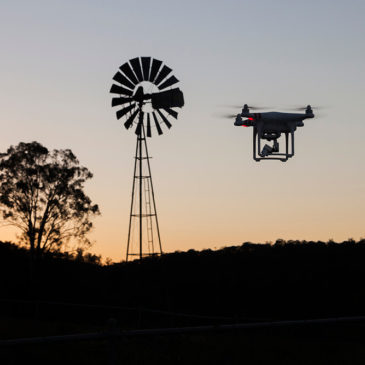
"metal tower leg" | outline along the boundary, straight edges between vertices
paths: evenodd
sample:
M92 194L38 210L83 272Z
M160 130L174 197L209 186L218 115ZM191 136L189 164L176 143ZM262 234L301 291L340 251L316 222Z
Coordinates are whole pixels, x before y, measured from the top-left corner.
M130 246L131 230L132 223L133 209L134 200L135 188L136 173L137 163L137 155L139 147L139 137L137 136L136 150L135 155L135 160L133 178L132 193L131 198L130 217L129 222L128 237L127 246L126 257L126 261L128 261L129 251Z
M153 235L153 227L156 227L159 244L159 255L162 254L162 249L160 233L155 200L150 164L144 125L143 122L143 113L140 117L141 128L140 133L137 137L134 170L132 192L129 226L126 259L127 262L130 256L139 256L140 261L145 256L158 254L154 252ZM138 250L140 252L131 252L132 241L131 236L132 227L135 218L139 219L138 224L139 231ZM139 203L137 212L134 212L134 200L135 194L138 194ZM143 220L145 217L145 226L147 229L147 234L143 236ZM144 171L143 165L143 160L147 160L147 164ZM145 213L143 210L143 201L145 204ZM155 225L153 225L153 216L155 219ZM138 178L139 182L136 186L136 181ZM151 205L151 195L153 204ZM145 175L142 174L145 170ZM150 244L151 249L148 248Z
M149 157L145 132L144 126L142 126L142 130L144 138L145 151L146 155L148 170L151 188L152 197L154 210L156 223L157 233L158 238L159 242L160 254L164 253L163 252L162 249L160 233L158 219L156 206L154 192L152 178L151 170L150 166Z
M142 138L140 134L137 138L138 138L139 144L139 255L140 261L142 258L143 251L142 242L142 233L143 235L142 228L142 180L143 176L142 171Z

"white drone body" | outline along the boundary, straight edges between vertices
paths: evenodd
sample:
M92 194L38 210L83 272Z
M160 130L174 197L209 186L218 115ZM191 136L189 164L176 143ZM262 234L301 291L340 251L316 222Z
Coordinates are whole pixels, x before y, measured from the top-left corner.
M310 105L306 107L305 113L290 113L276 112L254 113L250 113L249 107L245 104L242 110L241 114L237 114L234 125L237 126L253 127L253 157L255 161L268 160L279 160L284 162L294 156L294 133L298 127L304 126L303 119L314 118L314 114ZM283 132L285 136L285 153L279 151L279 144L277 140ZM267 144L261 149L261 140L273 141L273 145L271 146ZM291 137L291 145L289 148L289 133ZM244 120L241 118L248 118Z

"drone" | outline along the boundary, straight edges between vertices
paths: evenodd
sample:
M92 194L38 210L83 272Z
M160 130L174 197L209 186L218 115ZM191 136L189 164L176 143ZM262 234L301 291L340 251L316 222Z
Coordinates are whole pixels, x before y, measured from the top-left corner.
M237 114L234 124L236 126L253 127L253 158L255 161L268 160L279 160L283 162L294 156L294 133L298 127L303 127L304 125L303 120L310 118L315 118L310 104L305 108L300 108L300 110L305 109L304 113L271 112L257 113L251 113L249 108L255 109L245 104L240 114ZM283 133L285 136L285 153L279 151L279 145L278 138L280 138ZM261 140L272 141L272 145L266 144L261 150ZM290 144L289 141L289 134L290 136ZM243 120L242 118L248 118Z

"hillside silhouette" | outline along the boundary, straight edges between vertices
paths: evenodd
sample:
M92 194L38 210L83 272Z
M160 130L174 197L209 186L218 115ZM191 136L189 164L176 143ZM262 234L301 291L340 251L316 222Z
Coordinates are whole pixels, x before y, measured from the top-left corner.
M30 266L30 252L11 243L0 243L0 273L2 280L0 295L0 340L13 338L62 335L105 331L112 318L120 329L177 327L295 319L324 318L343 316L360 316L364 314L365 302L364 280L365 276L365 240L349 240L341 243L292 241L277 240L275 244L259 244L245 243L240 246L212 250L177 252L132 262L101 265L101 257L79 251L74 255L63 253L46 254ZM363 364L365 357L364 325L361 320L348 323L280 327L213 333L122 339L114 343L114 353L109 342L95 341L61 343L0 348L0 362L6 364L23 364L27 362L42 364L102 364L106 363L147 364L258 364Z
M118 318L129 327L146 326L185 325L217 322L313 318L360 315L364 314L365 302L364 280L365 276L365 240L356 241L350 240L339 243L277 240L275 244L259 244L245 243L240 246L227 247L214 251L210 250L177 252L144 259L140 261L118 263L104 266L100 264L100 257L91 255L46 254L36 263L34 273L30 275L29 252L10 243L0 243L0 273L2 277L1 304L13 316L32 315L32 302L42 306L41 315L63 317L72 322L85 320L101 322L112 316ZM29 304L21 304L23 300Z

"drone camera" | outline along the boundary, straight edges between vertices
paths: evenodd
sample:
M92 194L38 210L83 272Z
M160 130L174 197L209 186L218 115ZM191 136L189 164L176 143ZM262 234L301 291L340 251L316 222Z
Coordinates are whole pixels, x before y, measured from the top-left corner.
M270 146L267 144L266 143L262 150L261 155L262 157L266 157L271 154L279 152L279 144L276 140L273 142L273 146Z
M266 144L265 145L262 150L261 155L263 157L265 157L269 155L273 152L273 147L270 146Z

